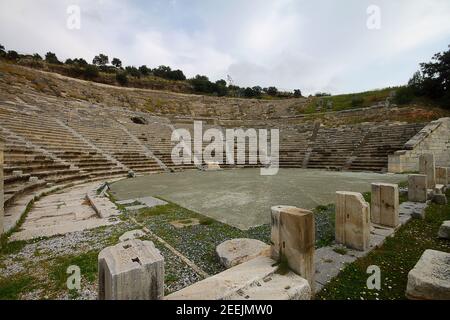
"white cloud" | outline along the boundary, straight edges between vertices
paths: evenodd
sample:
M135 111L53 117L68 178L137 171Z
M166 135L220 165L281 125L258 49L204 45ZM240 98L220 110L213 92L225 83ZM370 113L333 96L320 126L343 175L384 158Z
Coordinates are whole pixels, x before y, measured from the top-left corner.
M8 48L28 53L54 51L60 58L83 57L90 60L101 51L112 57L120 57L125 64L138 66L144 64L153 67L163 64L182 69L187 75L205 74L214 80L231 75L237 84L248 86L258 85L265 86L273 85L286 89L300 88L305 94L320 91L345 92L398 84L406 81L419 62L428 59L436 52L446 49L450 35L450 2L443 0L409 0L389 1L347 0L344 6L342 1L254 0L243 1L233 0L224 2L195 0L189 1L161 1L77 0L17 0L0 3L0 42ZM80 5L82 13L82 30L66 29L66 7L73 4ZM366 29L367 7L373 3L381 8L381 30Z

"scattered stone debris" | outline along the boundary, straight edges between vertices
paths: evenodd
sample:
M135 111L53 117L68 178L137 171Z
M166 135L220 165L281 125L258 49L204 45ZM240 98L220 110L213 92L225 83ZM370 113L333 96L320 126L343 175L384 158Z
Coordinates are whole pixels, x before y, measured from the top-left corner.
M137 230L133 230L125 232L122 236L119 237L119 241L123 242L129 240L131 240L143 237L147 234L142 230L140 229L135 229Z
M179 229L187 227L195 226L200 224L200 220L195 218L188 218L190 219L176 220L172 221L169 223L175 227L175 228Z
M408 280L406 292L406 296L410 299L431 300L450 300L450 253L433 250L426 250L422 255L420 259L412 270L408 273Z
M220 244L216 248L216 252L222 265L227 268L230 268L259 256L264 255L270 255L270 246L261 241L254 239L236 239L228 240Z
M450 241L450 220L446 220L448 221L444 221L440 227L438 233L438 237L444 239L449 239Z

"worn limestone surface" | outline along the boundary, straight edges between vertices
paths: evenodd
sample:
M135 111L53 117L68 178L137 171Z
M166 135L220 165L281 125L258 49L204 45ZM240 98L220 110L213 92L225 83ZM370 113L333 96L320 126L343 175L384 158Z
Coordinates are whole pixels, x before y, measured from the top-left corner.
M388 166L389 172L397 172L395 173L418 171L419 169L419 158L421 154L429 153L433 153L435 157L435 162L437 166L446 167L450 167L450 118L446 117L431 122L427 125L404 145L404 150L398 150L393 155L389 155L389 162Z
M151 241L144 241L132 239L104 249L99 253L98 260L99 282L99 300L157 300L162 299L164 292L164 259Z
M292 210L296 208L292 206L278 205L271 207L271 245L271 258L277 261L281 260L280 259L280 249L281 245L280 232L281 221L280 219L281 215L281 211L291 208Z
M123 242L126 241L140 238L145 236L146 235L144 231L140 229L135 229L137 230L133 230L125 232L122 236L119 237L119 241Z
M262 255L268 255L270 250L270 246L261 241L254 239L243 239L236 239L228 240L220 244L216 248L216 252L222 265L228 269L237 265L245 262Z
M392 184L374 183L372 184L371 203L371 210L370 214L372 223L374 223L390 227L396 227L399 223L399 211L399 196L398 185Z
M425 175L411 174L412 175L408 175L408 200L414 202L425 202L427 199L427 176Z
M445 239L449 239L450 241L450 220L446 220L448 221L444 221L440 227L438 233L438 237Z
M433 300L450 300L450 253L433 250L426 250L422 255L420 259L412 270L408 273L408 280L406 292L406 296L410 299Z
M435 171L436 177L436 184L441 184L445 186L447 186L449 182L448 179L448 168L444 167L436 167L436 173Z
M427 188L430 189L434 188L436 181L435 160L434 154L430 153L424 153L426 154L421 154L419 157L419 173L427 176Z
M35 202L33 207L26 218L20 230L12 235L10 241L19 240L26 240L39 237L50 236L88 229L115 224L121 221L114 217L100 218L85 197L87 192L91 192L99 183L89 183L87 184L65 189L49 195Z
M282 300L307 300L311 298L311 289L307 281L299 276L292 272L288 272L282 275L277 273L278 267L276 262L268 257L258 257L249 261L231 268L225 271L205 279L179 291L165 297L165 299L172 300L228 300L232 299L259 300L277 299Z
M375 226L370 229L370 236L369 247L367 250L363 251L347 249L340 245L324 247L320 248L315 251L315 266L316 270L315 277L315 292L320 291L325 284L338 275L345 265L354 261L359 258L364 256L374 249L382 245L387 237L394 235L395 228ZM420 214L425 210L427 203L407 202L403 202L399 207L399 223L402 225L408 222L412 217L414 213Z
M178 204L183 207L239 228L245 230L251 227L270 223L270 216L267 209L282 204L286 204L307 209L312 209L319 205L326 205L335 201L335 191L342 190L363 192L370 191L370 183L375 182L397 183L406 180L405 175L352 172L336 172L319 170L289 169L280 169L277 175L271 176L260 176L260 169L240 169L208 172L200 171L189 171L167 174L145 176L124 180L110 184L111 191L118 200L133 199L146 196L156 196Z
M280 237L280 249L281 258L285 258L290 269L307 280L310 284L313 291L314 289L314 276L315 272L314 261L315 239L315 225L314 216L311 211L299 208L283 208L280 212L280 223L279 227Z
M357 250L364 251L369 248L370 230L370 209L369 205L363 198L362 194L356 192L338 191L336 194L336 209L335 236L336 242Z

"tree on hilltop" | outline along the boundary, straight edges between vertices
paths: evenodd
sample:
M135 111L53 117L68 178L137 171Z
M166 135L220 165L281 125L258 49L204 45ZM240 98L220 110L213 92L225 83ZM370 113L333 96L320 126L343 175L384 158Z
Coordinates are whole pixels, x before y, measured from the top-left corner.
M15 61L19 59L19 55L16 51L12 50L11 50L7 52L6 57L7 59Z
M4 46L0 44L0 57L2 57L6 55L5 48Z
M151 69L146 66L147 65L143 65L139 67L139 71L143 76L147 76L151 73Z
M278 93L278 89L276 87L270 86L272 87L265 88L264 90L268 95L272 96L276 96Z
M100 66L104 66L108 64L109 63L109 59L107 55L102 54L98 54L100 55L95 56L92 63L95 65Z
M45 56L45 60L47 63L54 64L61 64L61 63L58 59L55 53L51 52L47 52Z
M117 68L121 68L122 67L122 63L120 59L116 58L113 58L111 62L111 64Z

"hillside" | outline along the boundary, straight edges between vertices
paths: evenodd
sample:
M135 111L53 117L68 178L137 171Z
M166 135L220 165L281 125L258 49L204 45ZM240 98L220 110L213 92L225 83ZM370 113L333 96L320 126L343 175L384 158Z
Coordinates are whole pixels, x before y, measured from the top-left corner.
M1 100L33 104L37 101L29 98L34 95L51 97L57 101L53 107L61 103L79 105L93 104L101 107L110 108L116 107L145 112L156 115L162 115L172 118L184 119L201 118L225 123L232 120L237 124L239 120L250 120L289 119L289 122L312 121L319 119L326 124L349 123L390 120L411 122L428 121L450 114L442 109L421 103L416 103L399 107L392 106L385 103L391 89L355 94L337 96L268 100L219 97L179 93L167 91L131 88L126 88L71 78L54 73L46 72L26 67L0 62L0 73ZM320 108L314 107L320 99L333 102L333 108ZM362 105L352 105L351 100L355 97L363 97ZM368 109L360 109L367 106L373 106Z

